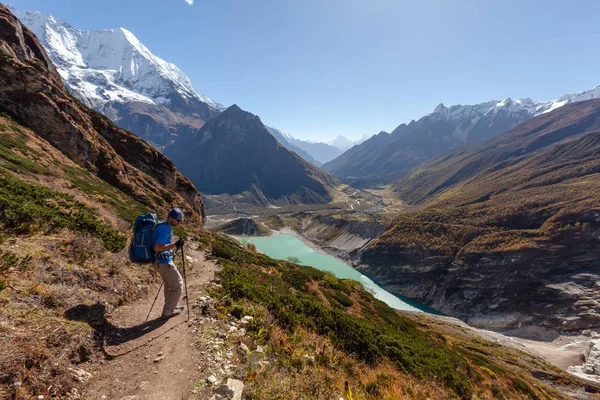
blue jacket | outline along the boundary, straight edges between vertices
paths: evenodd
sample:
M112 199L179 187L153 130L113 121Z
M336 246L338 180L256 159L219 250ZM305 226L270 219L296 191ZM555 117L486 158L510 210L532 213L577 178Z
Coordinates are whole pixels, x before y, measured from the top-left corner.
M160 222L154 229L152 237L152 243L153 249L156 244L166 245L172 243L173 231L172 227L166 222ZM172 250L164 250L166 251L156 253L155 259L159 261L159 264L166 264L170 263L173 259Z

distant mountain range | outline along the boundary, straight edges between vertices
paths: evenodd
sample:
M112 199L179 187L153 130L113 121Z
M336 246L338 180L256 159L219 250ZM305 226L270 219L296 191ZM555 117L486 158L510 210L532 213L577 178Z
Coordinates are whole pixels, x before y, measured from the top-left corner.
M368 139L366 135L357 141L352 141L340 135L330 143L307 141L298 139L281 130L272 127L268 127L269 131L278 141L289 149L295 152L307 161L319 166L334 159L353 146L361 143Z
M266 126L270 134L281 144L290 150L294 152L305 160L315 165L321 167L322 163L313 158L310 154L299 147L288 141L289 135L288 135L276 128Z
M600 97L600 86L588 91L565 95L554 101L542 102L535 102L528 98L513 100L509 98L502 101L490 101L474 105L458 105L447 107L441 104L432 112L415 121L400 125L391 133L382 132L359 145L352 148L331 162L324 164L323 168L348 182L367 184L374 181L390 182L406 171L440 153L467 144L479 143L509 130L518 124L539 115L571 103Z

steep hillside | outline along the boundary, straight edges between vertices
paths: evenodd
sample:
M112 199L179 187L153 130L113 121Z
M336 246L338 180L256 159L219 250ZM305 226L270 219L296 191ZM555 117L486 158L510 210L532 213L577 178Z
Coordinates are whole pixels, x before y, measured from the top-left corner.
M329 273L246 251L240 245L216 236L211 242L211 252L224 268L219 274L221 286L210 293L215 298L220 298L219 311L239 318L244 315L253 317L245 332L251 338L250 349L259 346L267 352L249 355L248 366L262 359L261 368L249 368L244 392L246 396L257 399L300 398L387 399L471 399L476 398L519 399L559 399L564 398L595 399L600 388L595 384L581 385L579 380L522 351L490 342L448 321L432 319L425 315L396 312L367 292L358 282L338 279Z
M479 143L506 132L518 124L528 120L537 115L542 115L570 103L597 98L600 93L600 86L588 91L566 95L555 101L545 102L535 102L530 99L491 101L474 105L456 105L446 108L442 103L432 112L415 121L400 125L390 134L382 133L354 147L336 159L324 165L323 168L347 182L366 184L373 182L390 182L417 165L424 162L437 155L461 146Z
M419 169L400 185L401 196L413 201L429 201L421 211L400 215L389 230L361 255L362 269L392 290L424 302L472 324L493 329L510 329L531 325L560 330L581 330L600 326L598 281L600 268L598 248L600 205L597 189L600 182L600 99L570 105L537 117L490 141L473 148L447 154Z
M248 191L254 192L256 196L264 196L267 200L297 203L323 203L330 200L329 189L337 184L337 180L317 167L308 163L278 143L258 118L234 105L229 108L189 137L181 138L165 149L165 153L196 184L200 191L209 194L236 194Z
M169 160L133 134L116 127L106 118L82 105L71 97L62 85L60 77L45 51L33 34L18 21L6 8L1 7L0 40L0 110L21 124L33 130L81 167L98 175L102 179L145 204L159 206L163 198L171 198L169 191L175 192L183 198L196 213L203 213L202 199L192 183L180 173Z

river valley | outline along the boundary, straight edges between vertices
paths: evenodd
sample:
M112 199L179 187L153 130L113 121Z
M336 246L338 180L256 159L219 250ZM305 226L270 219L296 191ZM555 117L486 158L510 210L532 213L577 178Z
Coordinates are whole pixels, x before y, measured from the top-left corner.
M301 265L309 265L332 273L340 278L356 280L361 283L376 297L396 309L405 312L413 318L424 311L429 318L437 319L442 323L455 324L487 339L540 355L553 364L578 376L596 382L600 382L600 368L598 364L600 352L600 333L592 330L577 333L569 332L559 332L528 327L511 331L501 330L489 330L472 327L457 319L445 316L434 309L410 299L388 292L371 279L349 265L353 250L373 240L350 231L347 225L343 233L333 240L325 241L326 230L332 228L320 223L313 223L317 217L309 216L302 225L305 229L301 234L288 227L282 227L278 230L272 230L270 236L233 236L240 242L254 244L258 250L276 259L292 259ZM339 245L332 247L331 242Z

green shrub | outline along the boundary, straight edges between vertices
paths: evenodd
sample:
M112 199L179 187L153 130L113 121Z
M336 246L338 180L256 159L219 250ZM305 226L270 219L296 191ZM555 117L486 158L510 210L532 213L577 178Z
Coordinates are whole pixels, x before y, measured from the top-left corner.
M513 387L520 392L527 395L533 400L539 400L539 398L533 390L523 381L517 378L513 378L512 383L513 383Z
M0 171L0 223L4 229L15 234L31 234L37 232L50 233L62 228L66 228L90 234L101 239L105 248L110 251L117 251L123 249L126 243L126 238L117 231L100 222L93 211L70 195L59 193L45 187L25 181L15 177L4 171Z
M217 242L212 244L211 253L214 257L228 259L233 259L234 254L230 246L226 246L223 242Z
M305 290L305 284L311 280L311 277L302 270L303 269L297 268L299 269L291 269L287 270L287 269L282 272L282 279L291 284L295 288L301 290Z
M353 303L353 301L346 294L342 292L336 291L334 295L335 299L341 304L345 307L350 307Z
M286 260L292 263L296 264L300 264L301 261L300 260L298 257L290 256L286 258Z

